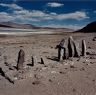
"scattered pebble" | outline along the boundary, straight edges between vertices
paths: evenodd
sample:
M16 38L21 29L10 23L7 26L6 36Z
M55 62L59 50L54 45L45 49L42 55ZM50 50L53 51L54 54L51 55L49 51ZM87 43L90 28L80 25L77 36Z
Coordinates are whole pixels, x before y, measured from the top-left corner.
M95 79L91 80L94 81L95 81Z
M66 73L62 71L58 72L61 74L65 74Z
M74 92L76 92L76 89L74 88L71 90Z
M91 40L96 41L96 37L92 37L94 38Z
M15 77L14 76L14 80L17 80L19 78Z
M67 69L69 68L64 68Z
M88 48L89 49L91 49L90 45Z
M89 62L92 64L94 64L94 62Z
M34 85L37 85L41 83L39 82L41 81L37 80L31 83Z
M43 67L42 70L46 70L47 68L48 67Z
M49 79L49 82L53 82L52 79Z
M51 71L52 74L58 73L55 71Z
M79 71L84 71L86 69L83 67L79 69L81 70Z
M75 68L74 65L70 65L70 68Z
M94 56L91 56L90 59L96 59Z

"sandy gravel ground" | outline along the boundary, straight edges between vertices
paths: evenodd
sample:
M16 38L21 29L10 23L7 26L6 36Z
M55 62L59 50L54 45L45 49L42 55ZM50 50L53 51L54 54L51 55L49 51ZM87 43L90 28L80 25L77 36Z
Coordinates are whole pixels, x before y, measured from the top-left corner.
M73 33L67 33L69 34L57 35L34 35L22 37L8 36L0 37L0 66L7 76L14 81L14 84L11 83L6 79L0 75L0 95L96 95L96 41L93 41L93 37L95 37L96 35L95 33L91 34L91 33L86 34L82 33L77 33L71 34ZM85 57L75 58L71 58L62 62L58 62L56 59L57 55L57 49L55 49L55 47L60 41L63 37L66 41L70 35L73 36L74 40L79 43L81 48L81 40L84 39L85 39L87 46L87 56ZM25 55L24 70L20 71L17 71L16 68L17 63L18 53L20 49L22 49L25 51ZM31 56L36 56L34 57L38 60L37 61L34 67L30 66L31 62ZM41 64L40 65L40 60L41 56L44 60L45 65ZM6 63L8 63L7 67L6 64Z

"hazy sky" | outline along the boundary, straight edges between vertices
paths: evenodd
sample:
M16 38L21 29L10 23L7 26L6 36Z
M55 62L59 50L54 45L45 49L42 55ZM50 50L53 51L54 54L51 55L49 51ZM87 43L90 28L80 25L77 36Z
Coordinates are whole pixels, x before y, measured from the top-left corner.
M6 22L8 21L22 23L30 23L34 25L41 26L58 27L62 27L75 28L80 28L91 22L96 20L96 1L94 0L65 0L67 1L63 0L0 0L0 22Z

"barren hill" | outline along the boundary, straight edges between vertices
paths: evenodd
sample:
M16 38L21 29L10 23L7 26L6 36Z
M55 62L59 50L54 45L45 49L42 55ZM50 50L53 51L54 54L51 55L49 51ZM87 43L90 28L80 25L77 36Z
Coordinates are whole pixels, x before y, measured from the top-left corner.
M83 28L75 32L84 32L85 33L96 32L96 21L93 22L89 24Z

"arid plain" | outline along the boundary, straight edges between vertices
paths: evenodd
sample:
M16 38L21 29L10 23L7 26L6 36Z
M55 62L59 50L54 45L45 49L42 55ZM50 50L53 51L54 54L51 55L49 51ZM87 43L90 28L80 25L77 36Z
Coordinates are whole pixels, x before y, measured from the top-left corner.
M1 76L0 77L0 95L95 95L96 93L96 41L92 39L96 36L96 34L94 33L74 33L70 32L68 33L52 34L32 35L20 36L6 35L2 35L0 38L0 66L6 75L13 81L14 81L14 84L9 82L5 77ZM87 49L87 53L86 57L72 58L67 59L62 61L63 62L58 62L56 59L58 55L58 50L56 49L55 48L61 40L62 39L68 40L69 36L72 36L75 42L79 43L79 47L81 51L81 41L84 39L86 42ZM24 69L23 71L17 71L16 67L18 58L18 53L20 49L24 50L25 54ZM32 62L32 57L33 55L36 59L34 66L31 66ZM40 64L41 60L39 59L43 58L44 62L44 64Z

